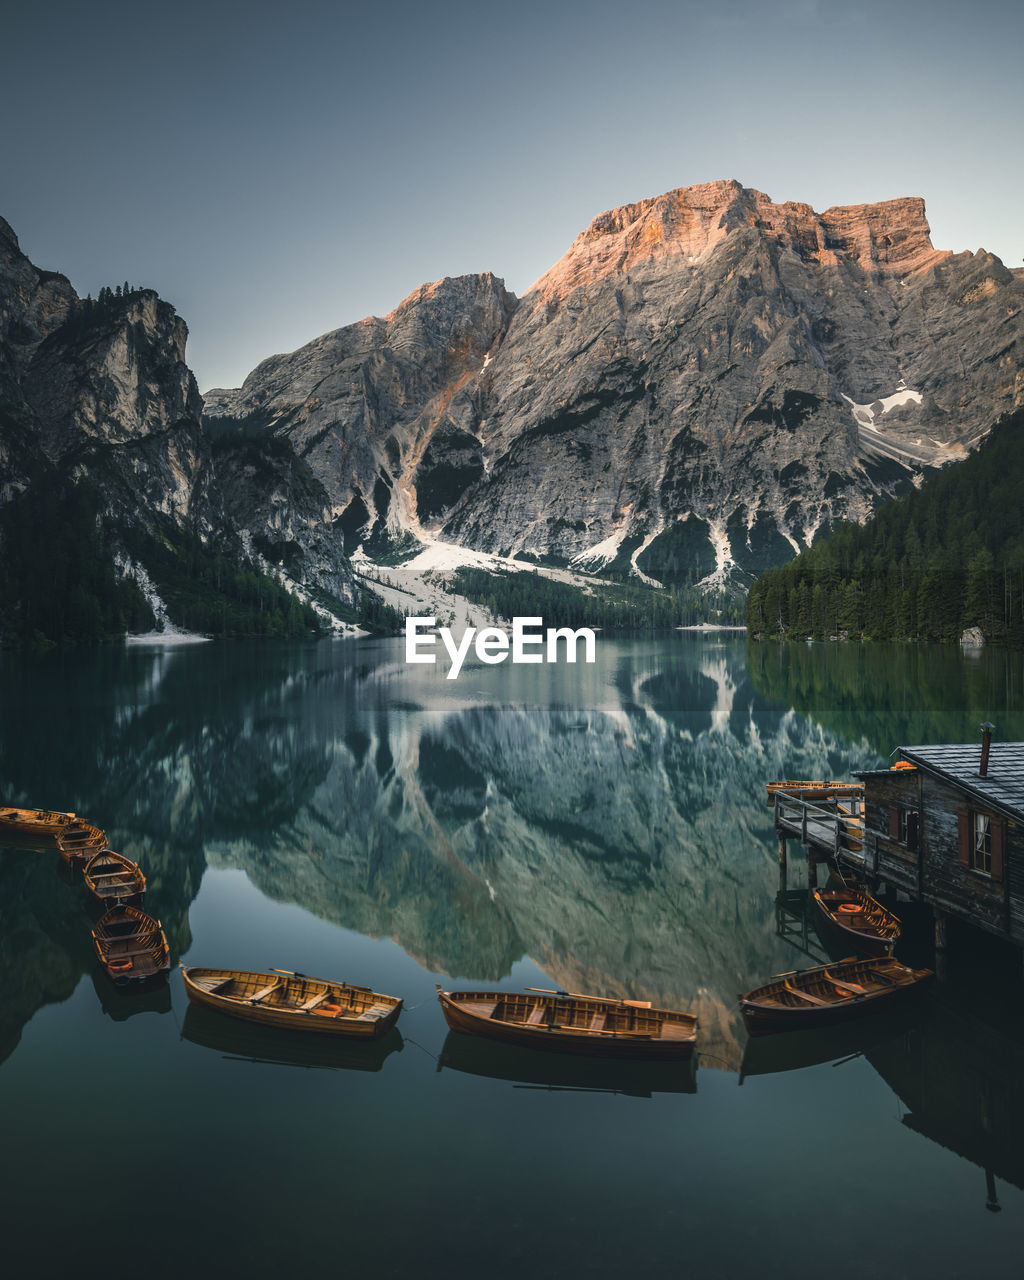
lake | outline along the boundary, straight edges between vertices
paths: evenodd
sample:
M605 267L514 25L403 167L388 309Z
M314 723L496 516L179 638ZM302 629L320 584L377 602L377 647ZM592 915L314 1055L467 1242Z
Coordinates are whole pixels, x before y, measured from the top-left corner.
M915 1008L826 1033L746 1039L736 993L829 954L801 914L807 873L793 846L783 898L766 780L832 776L884 765L900 744L979 740L982 720L995 721L998 740L1024 740L1023 655L918 646L756 645L737 635L681 633L651 640L598 639L595 665L483 666L470 658L455 682L439 667L407 666L397 639L0 656L0 801L76 811L105 830L112 847L140 862L150 882L145 909L163 920L175 962L221 967L294 969L401 995L407 1005L394 1031L373 1046L332 1045L247 1026L188 1005L176 968L166 988L131 996L109 985L91 955L88 895L51 850L0 847L0 1111L3 1115L5 1258L40 1275L136 1270L149 1276L314 1275L327 1267L383 1276L628 1276L649 1267L712 1276L963 1277L983 1259L994 1274L1016 1273L1024 1240L1024 1004L1018 959L969 929L952 938L947 974ZM645 1000L699 1014L699 1055L687 1065L587 1061L502 1047L447 1032L434 984L452 988L555 987ZM900 957L932 966L928 911L892 900L907 924Z

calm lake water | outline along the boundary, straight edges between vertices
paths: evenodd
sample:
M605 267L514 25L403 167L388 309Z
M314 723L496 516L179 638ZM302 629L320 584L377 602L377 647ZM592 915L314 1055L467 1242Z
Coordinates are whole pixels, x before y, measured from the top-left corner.
M350 1273L386 1276L627 1276L655 1267L670 1275L941 1277L1018 1274L1024 1239L1024 997L1013 959L978 934L953 933L948 974L913 1011L834 1032L746 1040L735 995L778 972L820 962L828 953L800 916L806 871L793 856L783 900L765 780L833 776L885 763L898 744L976 740L986 718L1002 740L1024 740L1024 664L1020 655L925 648L749 645L743 637L679 635L652 641L599 640L595 666L467 666L455 682L440 668L406 667L400 641L334 641L305 646L218 646L0 658L0 801L75 810L106 830L111 846L141 862L176 962L259 969L279 966L368 985L406 999L397 1028L376 1046L333 1046L249 1027L188 1007L178 973L155 994L121 995L91 958L87 896L51 851L0 848L0 1114L3 1118L3 1257L36 1275L135 1271L153 1277ZM495 1046L447 1033L434 987L557 987L652 1000L700 1015L699 1060L691 1066L593 1063ZM927 913L904 904L907 960L932 964Z

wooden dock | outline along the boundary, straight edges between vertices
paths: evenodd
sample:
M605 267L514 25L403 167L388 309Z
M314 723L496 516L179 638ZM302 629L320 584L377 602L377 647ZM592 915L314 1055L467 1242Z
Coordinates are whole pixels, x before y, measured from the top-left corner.
M786 840L791 837L800 840L810 855L822 858L837 858L842 854L854 855L852 860L859 864L861 860L864 828L863 811L864 789L862 785L853 784L826 797L812 800L801 798L796 791L776 790L773 794L774 823L779 839L779 857L781 865L786 863Z
M947 920L953 919L980 929L1021 948L1020 963L1024 957L1024 743L994 743L989 722L982 726L982 745L948 744L897 747L900 758L887 768L859 770L851 782L780 781L766 784L778 838L781 888L785 886L787 840L799 839L807 855L809 885L816 885L817 865L824 861L858 871L868 883L881 884L933 908L936 950L947 947Z

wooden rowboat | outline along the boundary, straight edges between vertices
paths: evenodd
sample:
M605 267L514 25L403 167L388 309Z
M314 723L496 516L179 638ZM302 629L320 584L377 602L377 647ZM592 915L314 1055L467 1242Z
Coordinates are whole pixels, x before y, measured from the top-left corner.
M107 848L106 835L100 828L82 820L76 819L57 836L57 846L63 860L70 865L83 866L99 852Z
M651 1008L649 1004L579 994L531 991L525 993L469 991L448 993L438 986L438 997L448 1025L453 1030L515 1044L563 1052L615 1058L682 1059L691 1057L696 1040L697 1018L687 1013Z
M129 906L115 906L108 910L97 923L92 932L95 951L108 976L118 985L139 984L163 979L169 971L170 963L168 943L160 922L135 907Z
M931 970L915 970L888 957L862 960L851 958L810 969L777 976L774 980L739 997L742 1015L748 1031L752 1035L800 1029L835 1022L884 1007L915 992L933 974Z
M860 954L873 956L890 955L901 934L901 920L861 888L850 887L823 890L815 888L811 892L815 907L829 927L842 937L845 945L853 945Z
M860 795L863 790L863 784L850 782L821 780L782 780L765 784L767 793L767 804L772 807L776 792L781 792L794 799L811 800L823 800L831 798L850 797Z
M75 814L38 809L3 806L0 809L0 841L8 833L18 836L39 836L50 841L66 830L69 825L75 821Z
M403 1003L401 999L342 982L326 980L288 971L257 972L180 966L189 1001L243 1020L280 1028L370 1040L382 1037L396 1022Z
M146 886L146 879L138 864L109 849L104 849L91 858L84 869L83 876L86 885L97 902L106 907L114 905L138 905L144 897Z

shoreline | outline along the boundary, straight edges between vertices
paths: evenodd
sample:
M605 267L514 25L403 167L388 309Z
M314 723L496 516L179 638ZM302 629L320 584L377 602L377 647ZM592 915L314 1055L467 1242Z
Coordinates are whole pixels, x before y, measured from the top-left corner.
M124 642L126 646L175 646L208 643L212 642L212 637L196 633L172 632L151 632L135 635L126 635Z

